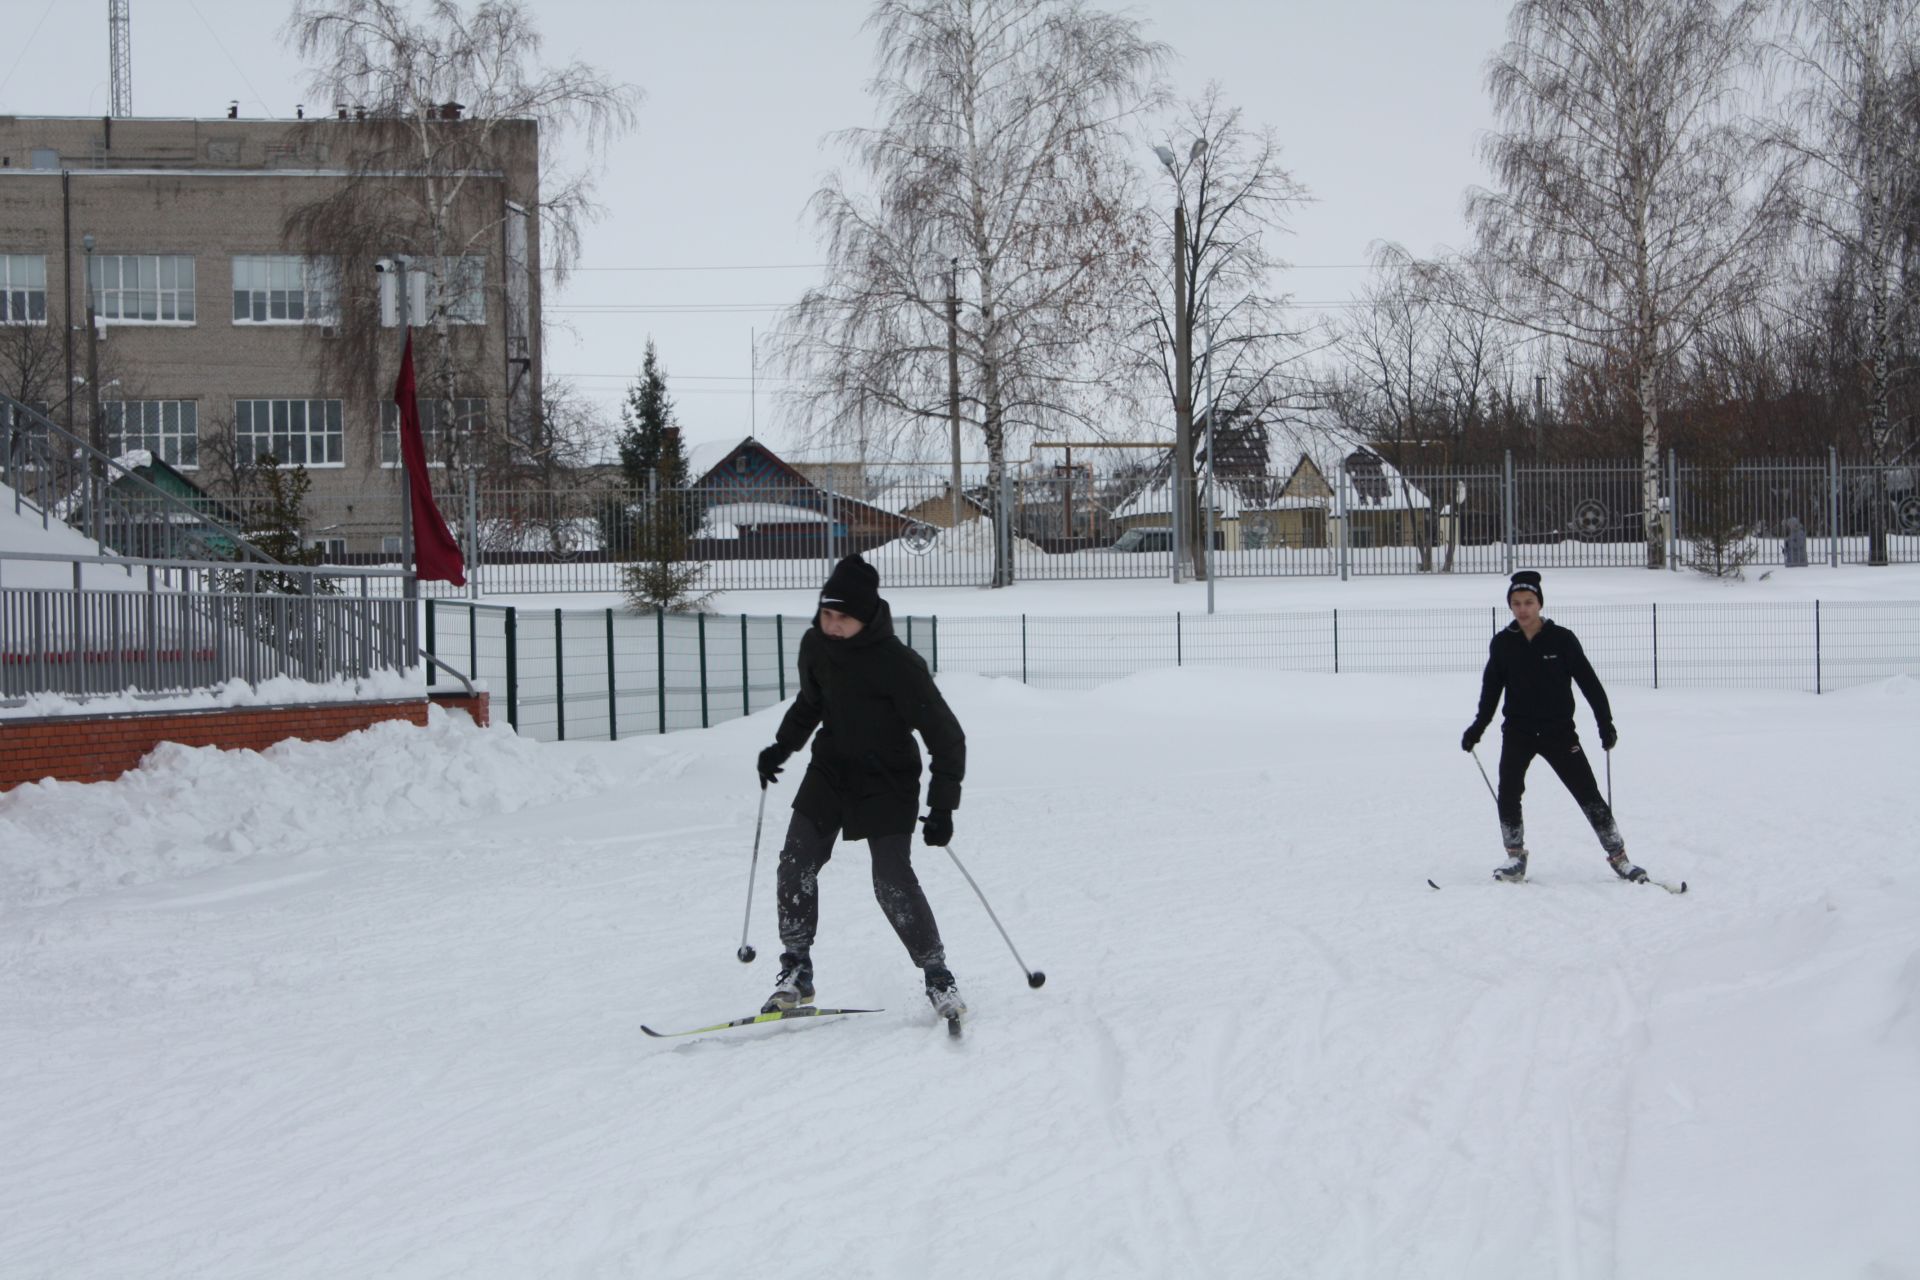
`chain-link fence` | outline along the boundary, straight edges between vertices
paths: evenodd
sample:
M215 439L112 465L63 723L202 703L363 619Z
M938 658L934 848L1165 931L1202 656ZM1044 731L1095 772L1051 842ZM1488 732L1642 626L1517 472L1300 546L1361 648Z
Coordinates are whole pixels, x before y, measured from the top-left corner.
M796 654L809 619L795 616L685 615L617 610L537 610L432 600L427 613L429 651L490 684L497 716L535 739L605 739L709 726L784 702L797 688ZM896 631L939 672L965 672L1057 689L1088 688L1143 671L1189 666L1328 674L1451 674L1469 681L1482 669L1490 636L1508 621L1504 609L1336 609L1281 613L1068 617L912 617L896 619ZM1555 610L1555 618L1575 631L1606 684L1621 686L1765 689L1821 693L1896 675L1920 675L1920 602L1808 603L1572 606Z

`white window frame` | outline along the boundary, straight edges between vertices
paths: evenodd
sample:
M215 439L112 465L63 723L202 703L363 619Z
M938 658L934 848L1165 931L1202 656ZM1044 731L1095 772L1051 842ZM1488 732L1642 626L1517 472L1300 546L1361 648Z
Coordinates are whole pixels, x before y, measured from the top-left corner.
M291 254L246 254L231 257L234 326L280 326L329 325L338 322L338 261L331 257L307 257Z
M194 257L186 254L92 254L88 260L88 289L98 318L114 324L135 324L161 326L190 326L197 323ZM130 263L135 276L130 284L126 278Z
M440 267L436 269L432 258L412 259L405 274L408 282L409 320L414 327L427 326L434 322L434 306L440 294L438 282L442 276L456 281L459 286L458 296L448 305L447 320L452 325L486 325L486 259L483 254L439 259ZM398 299L398 271L381 274L379 288L382 327L399 326Z
M47 320L46 255L0 253L0 324L45 324Z
M311 470L345 467L345 446L343 401L300 397L264 397L236 400L234 408L235 455L249 465L268 452L275 457L281 470L301 465ZM283 443L289 446L299 440L300 450L277 447ZM264 413L267 420L263 431L256 419ZM314 430L316 417L320 430Z
M419 396L423 443L430 468L445 468L445 442L439 419L440 400ZM399 407L393 401L386 401L382 406L380 443L381 465L384 469L397 469L400 465L399 432ZM485 428L487 407L486 398L458 397L452 401L455 426L471 434Z
M348 553L348 540L344 537L333 535L308 537L304 544L308 549L317 550L320 554L322 563L337 564L345 564Z
M117 456L136 450L144 450L178 470L186 471L198 469L198 429L197 400L115 400L101 402L103 429L110 452ZM139 418L131 434L126 426L129 414Z

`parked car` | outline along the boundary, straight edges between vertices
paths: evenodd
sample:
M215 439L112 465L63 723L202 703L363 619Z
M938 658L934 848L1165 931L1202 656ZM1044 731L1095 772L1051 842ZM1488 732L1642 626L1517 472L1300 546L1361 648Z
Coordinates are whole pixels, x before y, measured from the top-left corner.
M1172 548L1173 530L1169 527L1137 527L1126 530L1107 550L1119 553L1159 552L1170 552Z

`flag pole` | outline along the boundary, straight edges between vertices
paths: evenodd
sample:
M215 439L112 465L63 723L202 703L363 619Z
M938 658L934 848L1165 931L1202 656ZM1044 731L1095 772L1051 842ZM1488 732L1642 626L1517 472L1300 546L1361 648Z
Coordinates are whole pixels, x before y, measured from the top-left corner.
M418 663L420 655L418 609L419 588L413 523L411 478L407 467L406 450L401 447L398 451L400 489L402 497L400 531L403 578L402 596L405 606L405 640L410 666ZM395 263L399 321L402 329L405 358L411 360L411 328L408 264L406 258L397 258Z

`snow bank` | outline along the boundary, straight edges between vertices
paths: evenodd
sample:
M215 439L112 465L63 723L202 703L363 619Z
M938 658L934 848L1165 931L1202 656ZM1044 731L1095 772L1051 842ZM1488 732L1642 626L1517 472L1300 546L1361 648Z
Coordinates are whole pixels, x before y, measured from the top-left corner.
M289 740L262 752L162 744L116 783L33 783L0 795L0 906L59 900L106 887L190 875L250 858L284 861L316 849L331 857L350 852L356 839L418 831L596 793L617 780L606 757L546 749L503 730L479 730L468 717L431 708L426 728L390 721L327 743Z
M238 678L206 690L146 697L135 687L120 694L78 699L56 694L30 694L17 706L0 705L0 719L57 716L195 710L250 706L332 702L395 700L422 697L427 691L421 676L381 670L363 678L340 677L324 682L301 681L290 677L276 677L252 686Z

